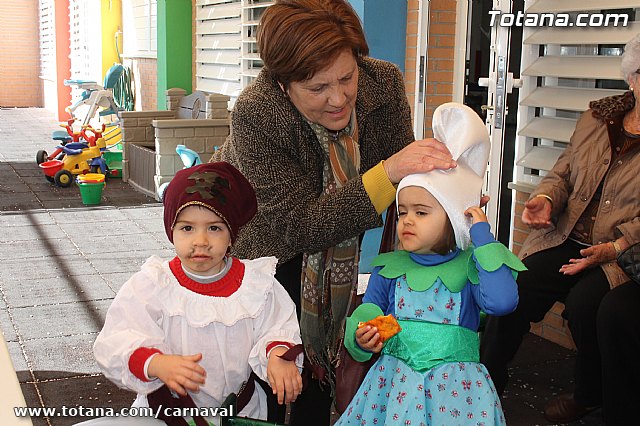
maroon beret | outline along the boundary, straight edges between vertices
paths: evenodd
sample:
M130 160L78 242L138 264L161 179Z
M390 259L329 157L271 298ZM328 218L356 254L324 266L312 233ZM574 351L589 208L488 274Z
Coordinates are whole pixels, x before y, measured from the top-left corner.
M225 162L215 162L202 164L178 171L168 186L163 196L164 212L164 224L166 233L170 241L173 242L173 227L181 210L190 205L198 205L210 209L224 220L230 230L232 243L236 239L240 228L250 221L257 211L257 203L255 193L250 183L237 169Z

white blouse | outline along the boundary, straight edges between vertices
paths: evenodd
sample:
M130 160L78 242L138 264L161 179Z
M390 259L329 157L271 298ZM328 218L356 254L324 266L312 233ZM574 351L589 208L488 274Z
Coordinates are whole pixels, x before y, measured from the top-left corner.
M124 285L115 298L107 313L105 324L94 345L94 354L106 377L118 385L139 393L135 405L147 405L145 396L164 385L160 380L142 381L132 374L128 366L130 355L140 347L156 348L165 354L188 355L203 353L200 363L207 373L206 381L198 393L189 393L198 407L219 407L229 393L237 392L253 370L262 380L267 380L267 346L272 342L287 342L293 345L302 343L294 303L275 277L276 258L270 257L241 261L245 266L244 276L238 290L226 297L207 296L196 293L180 285L169 266L169 262L153 256ZM267 416L266 398L260 387L256 386L252 399L239 415L265 420ZM303 356L296 358L296 364L301 370Z

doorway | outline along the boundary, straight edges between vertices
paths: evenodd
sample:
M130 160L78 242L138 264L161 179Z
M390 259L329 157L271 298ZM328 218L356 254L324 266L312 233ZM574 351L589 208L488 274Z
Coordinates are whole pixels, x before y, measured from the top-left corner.
M502 243L509 246L512 211L512 192L507 186L513 179L517 122L518 92L516 88L510 93L505 93L504 112L498 111L500 102L496 93L496 84L486 85L486 80L493 74L497 79L498 56L502 56L507 63L507 75L512 74L516 80L520 74L520 62L522 42L522 27L514 26L507 28L491 27L489 11L499 8L500 3L512 13L524 10L524 0L517 0L508 2L473 0L468 0L466 60L465 64L464 103L473 108L487 124L492 139L492 151L489 174L494 174L493 178L488 176L485 192L491 196L488 214L496 238ZM502 52L496 51L499 45L506 47ZM502 119L496 115L504 113Z

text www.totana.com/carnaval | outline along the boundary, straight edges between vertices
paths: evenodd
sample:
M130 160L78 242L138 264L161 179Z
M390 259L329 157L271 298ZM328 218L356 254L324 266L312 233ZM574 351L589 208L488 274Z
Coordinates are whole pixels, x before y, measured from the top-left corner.
M621 13L579 13L575 14L563 13L526 13L519 11L516 13L503 13L498 10L492 10L488 12L490 16L490 27L497 25L503 27L509 27L513 26L524 27L616 27L625 27L628 25L629 15Z
M231 417L235 415L235 407L232 405L228 407L201 407L189 408L163 407L161 404L158 408L142 407L127 407L119 409L104 407L87 407L79 406L69 407L65 406L59 407L14 407L14 415L17 417L124 417L145 417L160 418L161 416L172 417L181 417L185 418L198 416L205 417Z

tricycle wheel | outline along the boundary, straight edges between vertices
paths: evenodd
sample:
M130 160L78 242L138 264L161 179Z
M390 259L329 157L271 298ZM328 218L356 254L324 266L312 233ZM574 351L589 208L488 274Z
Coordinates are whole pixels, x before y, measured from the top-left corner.
M68 187L72 184L73 180L73 175L67 170L63 170L65 169L59 171L55 174L54 179L55 184L61 187Z
M49 176L45 175L45 179L51 183L55 183L54 177Z
M44 150L39 150L36 155L36 162L38 165L48 160L48 155L46 151Z
M101 167L98 165L94 165L90 167L90 173L94 173L103 174ZM109 174L109 170L107 166L104 174L105 176L105 181Z

